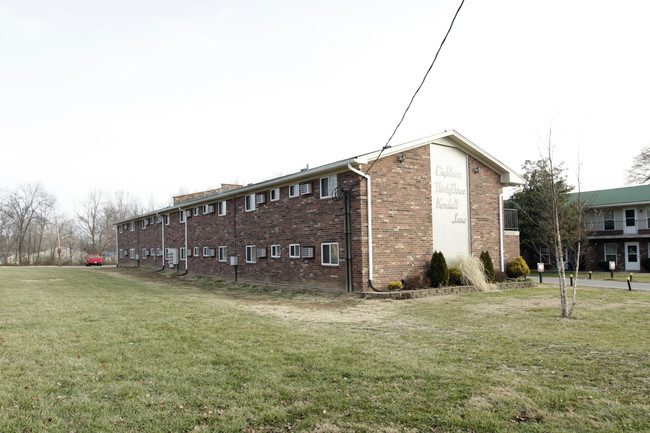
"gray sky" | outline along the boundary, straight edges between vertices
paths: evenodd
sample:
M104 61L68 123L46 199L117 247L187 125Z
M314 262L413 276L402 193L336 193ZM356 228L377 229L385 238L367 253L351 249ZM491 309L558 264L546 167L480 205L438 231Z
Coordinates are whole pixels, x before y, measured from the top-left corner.
M209 189L224 183L252 183L382 148L430 63L460 1L454 0L352 1L220 1L68 1L0 0L0 186L8 189L21 182L40 182L59 199L59 210L72 214L75 204L92 189L124 190L164 206L175 193ZM392 144L396 144L454 129L518 172L525 159L537 159L552 127L556 159L567 161L570 182L575 183L579 157L583 190L623 186L626 167L643 146L650 144L650 24L650 2L642 0L485 1L467 0L438 60Z

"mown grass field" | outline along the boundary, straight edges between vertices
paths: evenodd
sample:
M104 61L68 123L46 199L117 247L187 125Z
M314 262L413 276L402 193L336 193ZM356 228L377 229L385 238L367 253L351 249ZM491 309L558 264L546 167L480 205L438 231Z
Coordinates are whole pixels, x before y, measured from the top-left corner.
M560 319L557 289L522 289L486 294L476 293L403 301L369 301L352 297L155 274L143 270L1 267L0 272L0 432L290 432L599 432L650 431L650 293L581 288L574 319Z

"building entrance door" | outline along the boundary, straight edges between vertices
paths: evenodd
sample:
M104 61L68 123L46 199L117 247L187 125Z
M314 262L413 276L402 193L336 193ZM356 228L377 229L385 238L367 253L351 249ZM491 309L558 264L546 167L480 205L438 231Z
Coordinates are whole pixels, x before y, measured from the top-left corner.
M627 271L639 271L640 269L639 244L638 241L637 243L625 243L625 263Z

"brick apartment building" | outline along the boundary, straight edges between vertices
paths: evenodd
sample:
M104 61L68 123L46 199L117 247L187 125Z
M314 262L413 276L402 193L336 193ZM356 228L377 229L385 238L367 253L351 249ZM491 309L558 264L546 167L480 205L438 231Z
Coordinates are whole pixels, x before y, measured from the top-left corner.
M513 171L455 131L448 131L438 135L388 148L383 153L375 152L343 160L248 186L226 185L218 190L177 197L173 206L116 222L118 266L172 267L180 272L223 278L355 291L385 289L388 283L424 271L434 250L443 251L449 263L459 254L479 255L483 250L490 251L497 271L519 254L519 232L504 229L502 187L522 184L523 180ZM364 173L377 160L369 175Z

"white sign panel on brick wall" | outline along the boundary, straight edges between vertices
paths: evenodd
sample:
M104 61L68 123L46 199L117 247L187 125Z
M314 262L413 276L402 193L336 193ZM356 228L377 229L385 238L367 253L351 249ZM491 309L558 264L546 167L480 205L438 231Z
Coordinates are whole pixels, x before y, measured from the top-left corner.
M449 265L454 264L454 259L460 254L468 255L470 251L470 238L468 180L468 161L465 153L456 148L432 144L431 151L433 238L433 249L443 252Z

